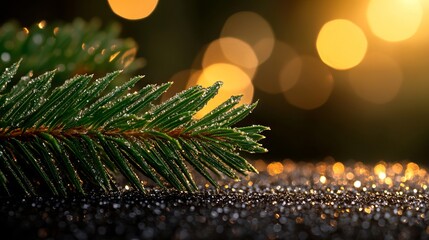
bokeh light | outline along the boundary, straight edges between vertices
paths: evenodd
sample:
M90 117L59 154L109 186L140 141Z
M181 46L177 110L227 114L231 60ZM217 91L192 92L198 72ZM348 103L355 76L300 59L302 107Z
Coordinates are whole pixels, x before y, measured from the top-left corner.
M343 174L345 170L345 168L344 164L340 162L336 162L332 167L334 175L336 175Z
M337 19L325 23L319 32L316 43L317 50L321 60L329 66L336 69L343 70L351 68L359 64L364 57L367 50L368 43L364 32L355 24L349 20L341 19Z
M190 76L188 80L187 87L188 89L188 87L197 85L198 81L198 80L200 77L203 71L203 70L200 69L200 70L193 71Z
M135 59L137 52L137 48L132 48L130 49L129 49L123 53L121 59L120 63L122 64L123 68L127 68Z
M256 55L251 46L245 42L239 39L230 37L220 38L219 43L221 48L226 58L230 60L234 64L247 68L256 68L258 64L258 60Z
M421 23L423 15L423 9L420 0L370 0L367 10L367 18L371 31L378 37L384 40L393 42L405 40L413 36L417 31Z
M221 32L221 37L235 37L241 39L246 42L250 44L254 50L257 56L260 64L266 61L272 53L275 41L274 33L270 25L263 17L258 14L254 12L247 11L243 11L234 14L227 19L225 23Z
M155 9L158 3L158 0L143 0L145 1L139 0L108 0L109 5L113 12L119 16L126 19L131 20L137 20L145 18L149 16Z
M206 106L198 112L196 113L195 117L200 118L209 112L232 96L235 95L243 95L239 105L242 104L248 104L252 103L254 91L253 85L248 75L238 67L234 65L225 63L218 63L209 66L203 69L196 82L196 85L200 85L204 87L208 87L213 85L216 81L222 81L223 84L218 93L212 100L210 100ZM191 85L194 85L190 79L188 87Z
M267 157L277 161L286 157L293 157L309 159L326 154L342 158L353 157L361 160L382 158L394 160L423 158L428 154L424 149L422 133L426 132L429 113L425 114L429 85L427 79L429 68L425 67L425 57L429 52L429 30L429 0L381 0L320 2L316 1L286 2L235 3L229 7L219 2L189 6L179 2L168 4L158 1L154 11L146 20L130 21L115 15L108 5L115 0L105 1L102 17L91 27L103 27L113 20L119 20L119 24L114 27L121 37L134 39L139 46L129 51L118 48L110 51L110 46L104 46L103 57L126 71L124 76L133 73L146 76L141 84L163 83L176 79L168 92L159 99L164 100L198 82L204 69L216 64L231 64L247 74L255 89L253 101L260 100L259 105L249 119L269 126L277 131L267 132ZM369 16L370 5L385 4L374 17L374 21L382 21L391 7L398 18L409 10L398 5L424 7L421 13L413 14L422 18L414 24L416 31L412 38L402 42L389 42L379 38L373 31ZM313 75L314 83L306 83L305 76L314 74L297 57L301 54L314 57L325 67L323 71L332 80L321 83L316 81L318 73ZM27 25L19 26L20 40L54 24L53 17L41 17L35 23L34 29ZM416 20L412 17L402 17L399 24L389 19L381 30L392 29L394 34L402 32L400 24L410 24ZM103 42L102 38L95 41L85 41L85 53L97 63L98 44ZM51 36L56 42L67 29L52 26L50 38L44 38L43 43L49 43ZM137 55L147 60L143 68L135 68L134 64L127 66ZM0 60L11 62L14 58L13 52L6 48L0 54ZM384 54L383 59L368 63L374 53ZM330 34L325 30L332 24L342 25L343 29L333 27ZM417 118L417 123L406 127L402 122L412 122ZM120 5L129 5L133 0L123 0ZM18 42L7 41L5 47L13 44L17 47ZM354 149L359 146L365 148L364 152ZM67 64L58 64L60 68L68 68ZM278 142L281 136L290 136ZM333 136L323 141L325 135ZM307 151L307 145L315 147ZM84 9L88 13L93 7ZM396 140L384 141L388 137ZM284 148L282 142L290 147ZM28 38L32 43L36 39ZM241 90L234 94L243 94ZM318 84L326 84L323 88ZM29 19L22 22L30 23ZM128 77L119 79L125 81Z
M230 37L226 37L224 38L220 38L215 40L210 43L204 53L201 64L203 68L211 65L217 63L227 63L235 65L241 68L243 71L247 73L250 78L253 78L257 68L258 64L258 60L256 55L251 46L247 43L239 39Z
M268 174L272 176L278 175L282 173L283 173L284 167L282 163L280 162L273 162L268 164L267 169Z
M373 103L384 104L391 101L397 96L402 84L402 71L399 65L391 58L381 53L372 53L367 55L361 64L355 68L351 69L349 73L349 81L355 93L362 98Z
M358 180L356 180L353 185L355 186L353 187L360 188L361 186L361 182Z
M292 64L288 68L292 72L286 73L295 76L299 76L297 81L292 88L284 93L285 98L290 104L303 109L309 110L317 108L323 105L329 98L333 89L333 77L325 65L316 58L311 56L301 56L292 60L289 64Z
M376 175L380 178L378 179L384 180L386 177L386 163L382 162L378 163L378 164L374 166L374 170L373 170L375 175Z
M275 44L272 55L270 57L266 62L260 65L257 73L257 77L253 81L255 87L264 92L271 94L276 94L281 93L290 88L294 85L298 78L297 76L290 75L290 71L284 69L288 67L289 62L293 59L298 56L293 48L287 44L281 41L276 41Z
M266 161L262 159L260 159L256 160L253 164L254 166L259 172L266 171L267 166L267 162Z

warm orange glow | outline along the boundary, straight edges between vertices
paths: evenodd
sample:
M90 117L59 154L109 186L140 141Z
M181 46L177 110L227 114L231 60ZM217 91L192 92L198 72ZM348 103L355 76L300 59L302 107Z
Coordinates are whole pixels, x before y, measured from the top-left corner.
M318 173L320 174L324 174L326 171L326 163L324 162L319 162L318 164L317 162L316 168Z
M425 176L427 173L428 172L424 169L420 169L418 172L418 174L421 178L425 177Z
M273 162L269 164L268 163L267 170L268 174L272 176L281 174L283 172L284 168L282 163L278 162Z
M371 207L365 207L364 210L365 213L370 214L372 210Z
M108 0L109 5L114 13L123 18L130 20L136 20L145 18L149 16L155 9L158 3L158 0Z
M294 163L291 159L285 159L284 161L283 159L283 164L285 168L285 171L289 173L290 173L294 171L295 171L296 167L295 161Z
M413 162L411 162L407 164L407 166L406 170L408 170L414 172L418 172L420 169L419 165Z
M43 20L41 21L37 24L40 29L42 29L46 26L46 22L47 21Z
M387 177L384 181L388 186L389 184L389 186L393 184L393 180L389 177Z
M413 162L408 162L403 165L400 163L393 163L381 161L374 165L357 162L352 165L347 165L341 162L337 162L333 159L328 161L326 160L316 163L304 162L306 161L295 162L290 159L285 159L280 162L266 162L262 159L253 161L253 165L257 168L259 172L265 172L271 176L275 176L278 182L283 181L288 184L297 184L298 182L290 182L290 176L299 174L303 177L299 182L303 184L329 184L338 186L338 189L327 188L326 191L339 193L351 187L365 191L377 190L380 186L387 185L390 187L398 187L401 191L411 191L415 193L419 192L418 185L424 190L428 188L429 175L426 169ZM311 188L310 193L317 194L317 190ZM411 181L417 185L411 186L406 182ZM365 211L363 206L360 211ZM251 182L252 185L257 182Z
M200 77L203 71L201 70L195 70L197 71L192 71L192 72L189 77L187 84L187 87L193 86L197 85L198 80Z
M283 92L290 90L297 82L300 76L300 70L296 68L296 64L292 64L289 62L285 64L284 65L279 74L279 81L281 88L279 89Z
M58 33L60 29L58 28L60 27L55 27L53 30L53 34L56 36Z
M120 51L118 51L114 53L109 57L109 62L112 62L120 53ZM85 45L83 43L82 45L82 49L85 49Z
M360 63L366 54L368 42L365 35L361 29L351 21L343 19L336 19L324 24L319 33L317 38L316 45L318 53L322 61L329 66L336 69L343 70L354 67Z
M355 177L353 173L351 172L347 172L346 177L348 180L351 180Z
M423 9L420 0L370 0L367 11L367 17L370 28L373 33L380 38L387 41L392 41L392 42L405 40L413 36L417 31L421 23L423 15Z
M249 78L241 69L236 66L229 64L223 63L214 64L209 66L205 68L198 79L198 84L204 87L210 86L218 81L221 81L225 84L221 87L227 91L243 90L247 88L252 84Z
M247 68L256 68L258 64L258 60L256 55L251 46L245 42L239 39L230 37L227 37L219 39L219 43L223 53L224 53L225 57L235 64Z
M399 92L402 84L402 72L398 64L385 55L373 53L374 54L368 54L360 65L350 70L349 77L350 83L356 94L360 97L368 101L379 104L383 104L389 102L395 98Z
M206 87L213 85L216 81L222 81L223 84L218 93L203 109L196 113L195 117L200 118L209 112L232 96L235 95L243 95L240 104L251 104L253 97L254 89L249 76L238 67L230 64L222 63L218 63L209 66L205 68L199 76L197 80L196 84L201 86Z
M377 164L374 168L374 173L382 180L386 178L386 166L382 163Z
M256 160L253 165L254 165L255 168L260 172L266 171L267 165L265 161L261 159L257 160Z
M131 48L122 54L121 61L121 65L122 63L123 68L127 68L134 60L137 53L137 48Z
M258 65L258 61L257 57L255 53L249 44L239 39L230 37L225 37L213 41L209 45L205 51L201 63L202 67L207 67L213 64L218 63L227 63L239 66L242 70L248 74L252 79L256 71Z
M399 174L401 173L403 169L402 164L398 163L395 163L392 167L392 169L395 174Z
M299 77L295 85L289 90L284 93L286 100L291 104L297 107L308 110L314 109L320 107L328 100L333 88L333 80L332 76L326 67L316 58L308 56L294 58L289 64L292 64L288 68L292 71L297 71L296 73L292 72L288 73L291 75L298 75Z
M254 50L260 63L265 62L270 56L273 50L275 40L273 31L270 25L263 17L256 13L247 11L242 11L244 12L239 12L229 17L225 23L221 33L221 37L235 37L241 39L249 44Z
M344 164L340 162L336 162L333 166L332 168L335 175L339 175L344 173L345 168Z
M420 166L413 162L409 162L411 163L408 163L405 171L405 178L408 180L412 178L419 173L420 168Z

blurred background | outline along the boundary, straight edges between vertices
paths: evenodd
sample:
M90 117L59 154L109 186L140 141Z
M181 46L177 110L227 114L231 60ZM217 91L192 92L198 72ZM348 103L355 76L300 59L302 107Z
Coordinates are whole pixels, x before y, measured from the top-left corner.
M101 24L119 23L121 37L134 39L137 45L134 57L144 59L136 74L142 74L146 76L142 84L174 82L173 87L165 94L164 99L192 85L199 84L207 86L220 79L225 84L218 97L211 102L215 105L232 95L243 94L243 104L259 100L258 108L240 124L259 124L271 127L262 143L269 149L268 153L252 157L274 160L289 158L295 160L316 161L329 156L341 161L353 159L365 162L408 160L424 164L429 157L429 0L401 0L251 1L247 0L219 1L176 0L172 1L155 0L63 1L46 0L42 1L9 1L0 16L2 23L13 19L26 27L42 21L48 24L57 21L70 22L77 18L87 20L98 19ZM211 104L204 111L210 110Z

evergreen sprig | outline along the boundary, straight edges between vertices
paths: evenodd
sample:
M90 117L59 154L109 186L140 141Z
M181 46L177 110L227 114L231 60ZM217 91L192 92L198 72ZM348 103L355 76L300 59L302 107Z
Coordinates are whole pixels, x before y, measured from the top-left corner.
M137 51L137 45L134 39L130 38L121 38L120 35L121 28L119 24L114 22L103 26L99 20L95 19L88 21L78 18L71 22L47 22L43 20L28 26L23 26L18 22L11 20L3 24L0 28L0 69L3 69L17 61L23 59L18 70L18 75L38 76L53 69L58 69L52 82L56 86L62 84L65 79L75 75L90 72L98 76L102 76L108 73L116 70L123 69L126 75L130 75L138 69L142 67L144 63L140 58L135 59Z
M192 176L192 167L213 185L218 186L213 174L239 179L238 175L258 171L245 159L238 154L242 151L253 153L268 151L257 142L265 137L261 134L267 127L258 125L239 127L232 126L243 119L255 108L256 104L236 106L240 100L240 96L233 96L200 119L194 119L193 115L215 96L222 84L218 82L207 88L197 86L186 89L163 103L154 103L172 84L148 85L135 92L129 91L143 76L138 76L104 94L103 90L121 73L116 71L94 80L92 75L77 75L58 87L50 87L56 71L50 71L34 78L24 77L14 86L6 87L18 70L20 61L5 69L0 78L0 181L5 193L11 195L19 192L28 195L47 193L63 195L73 192L84 194L89 190L114 191L120 189L115 179L117 175L125 177L134 188L144 191L142 177L145 176L161 187L189 191L197 191L197 185Z

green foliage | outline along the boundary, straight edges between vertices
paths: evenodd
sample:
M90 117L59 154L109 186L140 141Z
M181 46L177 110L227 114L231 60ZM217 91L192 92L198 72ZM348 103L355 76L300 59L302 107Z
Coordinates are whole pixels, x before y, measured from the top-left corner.
M137 51L137 45L132 38L120 39L120 24L114 23L102 27L100 22L95 19L87 22L78 18L70 23L55 22L49 23L43 21L36 23L29 27L25 27L14 21L10 21L3 24L0 28L0 69L4 69L12 63L16 62L21 59L23 59L18 70L18 75L36 76L57 68L57 72L53 78L52 85L60 85L66 79L77 74L81 74L89 72L94 74L98 77L119 69L123 69L127 76L143 66L143 59L134 59Z
M238 154L243 151L251 153L268 151L257 142L265 137L261 133L268 127L258 126L232 127L255 108L256 104L236 106L240 101L240 96L234 96L200 119L194 119L193 115L215 96L221 86L219 82L208 88L196 86L183 91L162 103L154 103L169 87L170 83L158 85L148 85L135 92L129 92L142 77L135 77L105 94L102 92L121 72L116 71L94 80L92 75L77 75L58 87L51 87L56 71L50 71L34 78L24 77L7 91L7 85L19 69L19 61L6 69L0 77L0 181L5 193L14 194L19 192L28 195L47 193L63 195L73 192L84 194L87 190L113 191L118 189L118 183L114 180L117 175L125 177L134 188L144 191L143 177L150 179L161 187L190 191L197 191L197 185L192 176L191 167L217 187L213 174L238 179L239 173L244 175L257 170L245 159Z

